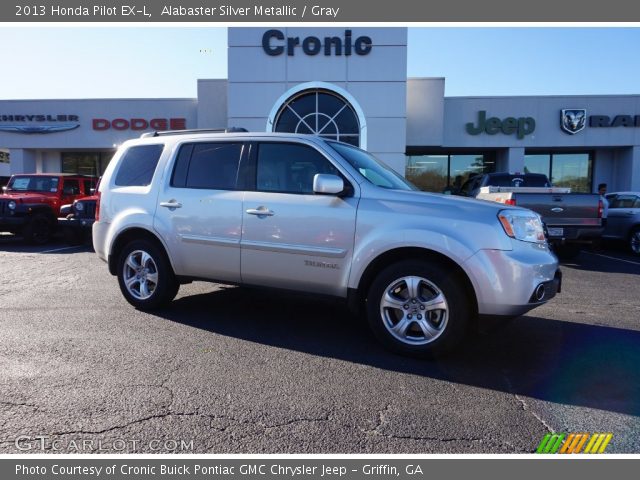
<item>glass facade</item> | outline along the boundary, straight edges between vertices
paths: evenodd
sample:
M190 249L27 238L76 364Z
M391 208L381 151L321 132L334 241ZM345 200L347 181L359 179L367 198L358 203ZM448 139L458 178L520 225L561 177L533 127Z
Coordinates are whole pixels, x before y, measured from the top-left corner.
M592 156L588 153L535 153L535 154L525 154L525 173L541 173L546 174L554 186L571 188L572 192L592 192Z
M495 161L491 155L481 154L428 154L424 155L407 155L406 178L422 191L441 193L449 187L458 188L473 174L491 173L495 171Z
M115 151L108 151L104 152L62 152L62 173L74 173L84 175L101 176L104 172Z

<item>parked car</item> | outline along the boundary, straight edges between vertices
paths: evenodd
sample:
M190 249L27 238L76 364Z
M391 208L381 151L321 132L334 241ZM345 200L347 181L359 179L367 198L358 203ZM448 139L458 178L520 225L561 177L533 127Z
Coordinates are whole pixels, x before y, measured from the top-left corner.
M606 239L612 239L625 241L633 254L640 255L640 192L617 192L608 194L607 193L606 198L609 203L607 222L603 236Z
M87 176L57 173L47 174L25 174L13 175L10 179L4 193L0 195L0 231L21 234L28 243L42 244L48 242L56 230L61 205L72 203L77 198L87 196L95 185L96 178Z
M95 215L97 196L93 195L88 197L83 197L74 201L72 205L64 205L60 210L60 216L58 219L58 226L61 231L66 242L73 245L81 244L90 239L92 227L95 219Z
M402 177L361 149L322 137L290 134L169 132L150 135L123 144L110 163L100 182L93 234L94 249L118 280L124 298L136 308L146 310L163 306L174 298L181 284L196 280L277 288L343 298L353 310L365 313L373 333L383 344L394 351L417 356L439 354L456 346L479 318L518 316L548 301L559 291L561 279L556 256L549 250L538 215L526 209L418 191ZM305 312L288 312L303 320Z
M530 173L525 174L501 173L490 173L471 177L462 187L460 194L478 199L491 201L528 208L539 214L547 230L548 240L556 252L563 257L569 258L578 254L581 245L589 245L601 238L603 231L601 219L603 210L603 206L598 194L584 193L572 193L569 188L552 186L546 175Z

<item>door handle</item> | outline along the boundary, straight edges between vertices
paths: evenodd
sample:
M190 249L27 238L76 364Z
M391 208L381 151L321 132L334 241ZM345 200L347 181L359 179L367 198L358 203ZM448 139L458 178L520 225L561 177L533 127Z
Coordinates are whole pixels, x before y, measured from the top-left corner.
M274 212L263 206L261 206L256 209L247 209L246 212L247 214L261 216L273 216Z
M167 202L162 202L161 201L160 206L163 207L171 209L180 208L182 207L182 204L173 199Z

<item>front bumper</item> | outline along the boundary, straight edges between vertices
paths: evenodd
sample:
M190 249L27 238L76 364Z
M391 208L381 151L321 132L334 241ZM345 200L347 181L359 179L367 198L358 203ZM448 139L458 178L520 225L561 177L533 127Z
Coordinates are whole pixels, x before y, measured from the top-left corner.
M562 276L559 270L557 257L544 245L513 240L513 249L508 251L500 250L480 250L466 261L464 266L474 287L478 304L478 313L482 315L505 316L519 316L553 298L561 289Z
M26 216L17 216L19 215L13 216L6 215L0 217L0 231L11 231L18 230L26 224L27 218Z
M62 228L70 228L76 230L87 231L91 231L94 219L90 218L82 218L72 217L70 218L58 218L58 226Z
M557 226L563 229L563 234L560 236L548 236L548 241L555 244L574 243L591 243L595 240L601 237L604 231L604 227L591 227L587 226L583 227L569 226ZM555 225L547 225L547 228L557 228Z

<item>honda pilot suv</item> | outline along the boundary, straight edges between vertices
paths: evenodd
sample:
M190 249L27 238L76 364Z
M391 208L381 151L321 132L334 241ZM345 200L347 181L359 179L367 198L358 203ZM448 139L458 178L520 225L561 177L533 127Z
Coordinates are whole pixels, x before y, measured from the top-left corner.
M489 316L516 317L546 302L558 292L561 278L556 257L549 250L539 215L529 210L470 199L420 192L400 176L365 151L350 145L318 137L289 134L184 131L147 134L123 144L109 165L99 187L93 238L95 251L117 278L123 295L136 308L149 311L173 300L181 284L196 280L269 287L343 298L354 309L365 313L373 333L387 347L400 353L417 356L440 354L457 344L474 325Z

